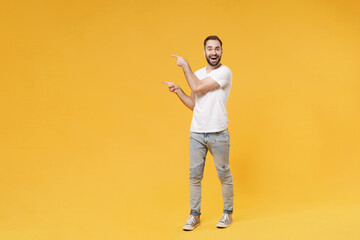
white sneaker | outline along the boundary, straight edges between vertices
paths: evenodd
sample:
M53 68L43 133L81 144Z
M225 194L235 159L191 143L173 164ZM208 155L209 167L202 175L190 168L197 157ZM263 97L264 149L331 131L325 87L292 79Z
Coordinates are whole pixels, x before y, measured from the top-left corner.
M186 224L183 226L183 230L188 231L190 231L194 229L198 226L200 225L200 218L193 215L190 215L190 216L187 220Z
M215 225L219 228L225 228L231 225L232 221L233 221L232 216L232 215L225 213L224 213L221 218L219 222Z

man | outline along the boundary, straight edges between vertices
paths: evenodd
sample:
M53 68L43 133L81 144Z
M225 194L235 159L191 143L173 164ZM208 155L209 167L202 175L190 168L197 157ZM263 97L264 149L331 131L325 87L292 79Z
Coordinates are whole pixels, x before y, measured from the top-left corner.
M232 73L230 69L220 63L223 51L221 40L216 36L208 36L204 42L204 52L208 65L205 67L193 73L187 61L183 58L179 56L171 55L177 59L177 65L182 68L188 84L191 89L191 96L186 95L180 87L174 83L170 82L165 82L169 88L169 91L176 93L180 100L189 108L194 111L190 131L190 162L189 166L190 172L189 180L190 192L190 207L191 209L190 216L182 229L189 231L194 229L200 224L201 184L208 149L213 156L218 176L222 185L222 193L224 205L223 214L220 220L216 225L219 229L227 227L232 223L233 201L233 182L229 164L229 152L230 140L227 128L229 122L227 117L226 106L232 82Z

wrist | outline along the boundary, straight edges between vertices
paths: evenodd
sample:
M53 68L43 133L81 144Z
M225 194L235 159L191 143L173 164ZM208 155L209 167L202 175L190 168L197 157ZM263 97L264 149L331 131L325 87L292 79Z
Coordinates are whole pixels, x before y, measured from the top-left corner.
M189 64L185 63L182 65L182 67L184 71L188 71L190 69Z
M175 93L179 95L180 92L181 94L182 89L179 87L177 87L175 91Z

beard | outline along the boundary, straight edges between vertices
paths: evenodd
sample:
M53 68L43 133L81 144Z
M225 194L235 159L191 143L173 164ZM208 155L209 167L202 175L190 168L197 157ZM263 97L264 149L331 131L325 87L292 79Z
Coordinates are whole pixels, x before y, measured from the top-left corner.
M209 65L214 67L218 65L220 63L222 55L221 57L221 55L215 60L217 61L212 61L210 57L208 56L206 56L206 59Z

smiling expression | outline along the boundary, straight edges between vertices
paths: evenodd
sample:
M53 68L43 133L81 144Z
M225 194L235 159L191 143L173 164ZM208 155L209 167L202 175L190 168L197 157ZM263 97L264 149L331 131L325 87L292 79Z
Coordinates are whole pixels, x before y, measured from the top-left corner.
M204 51L205 56L207 61L210 66L215 67L219 65L220 65L220 63L222 55L222 48L220 42L217 40L208 40L206 43Z

